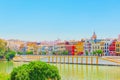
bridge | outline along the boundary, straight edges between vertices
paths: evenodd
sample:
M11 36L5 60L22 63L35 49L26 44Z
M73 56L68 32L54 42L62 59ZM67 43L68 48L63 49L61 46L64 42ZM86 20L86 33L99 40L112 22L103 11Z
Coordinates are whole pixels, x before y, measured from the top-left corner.
M80 64L95 65L108 65L113 66L111 65L115 66L114 65L120 66L120 61L118 62L112 61L110 60L105 57L91 56L73 56L67 55L61 56L63 55L18 55L20 56L15 56L13 60L13 61L18 62L24 62L37 61L41 61L49 63L55 63L70 64ZM119 58L120 60L120 57Z

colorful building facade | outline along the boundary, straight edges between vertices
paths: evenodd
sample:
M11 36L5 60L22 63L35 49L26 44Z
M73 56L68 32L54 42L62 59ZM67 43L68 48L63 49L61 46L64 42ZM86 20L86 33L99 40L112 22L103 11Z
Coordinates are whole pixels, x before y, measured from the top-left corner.
M120 41L116 41L115 45L116 44L115 50L116 48L116 55L119 55L120 57Z
M80 41L78 41L75 45L75 55L83 55L84 51L84 42Z
M116 56L116 40L114 40L110 43L109 48L109 52L110 56Z

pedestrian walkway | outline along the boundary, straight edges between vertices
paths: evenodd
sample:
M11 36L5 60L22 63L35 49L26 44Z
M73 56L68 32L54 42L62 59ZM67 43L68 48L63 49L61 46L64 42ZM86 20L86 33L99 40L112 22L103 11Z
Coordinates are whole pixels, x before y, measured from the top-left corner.
M102 59L105 60L113 62L118 64L119 66L120 64L120 56L103 56Z
M13 61L18 62L22 62L20 61L24 62L37 61L41 61L49 63L55 63L70 64L79 64L94 65L100 65L115 66L120 66L120 57L116 56L101 56L103 57L99 56L100 57L96 56L69 56L71 55L67 56L69 55L64 56L58 55L19 55L14 57Z

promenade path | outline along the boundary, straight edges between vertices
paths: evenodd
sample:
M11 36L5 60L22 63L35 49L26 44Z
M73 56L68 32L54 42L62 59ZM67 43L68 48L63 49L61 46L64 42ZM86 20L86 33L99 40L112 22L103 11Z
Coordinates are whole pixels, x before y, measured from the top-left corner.
M23 62L21 61L25 62L36 61L41 61L49 63L55 63L70 64L80 64L95 65L100 65L115 66L120 66L120 57L118 56L104 56L100 57L96 56L58 56L60 55L57 56L53 55L55 56L49 55L18 55L20 56L15 56L13 60L13 61L18 62Z
M103 56L102 59L113 62L119 64L120 64L120 56Z

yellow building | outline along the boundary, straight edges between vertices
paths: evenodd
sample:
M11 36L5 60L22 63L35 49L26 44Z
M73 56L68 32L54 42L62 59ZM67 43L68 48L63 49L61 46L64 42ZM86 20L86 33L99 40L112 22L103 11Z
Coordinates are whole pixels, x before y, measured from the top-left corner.
M80 41L76 43L75 46L75 55L83 54L84 52L84 42Z
M101 41L100 44L100 50L104 51L103 52L102 56L103 55L105 55L105 50L106 50L105 46L105 42L103 41Z
M116 50L116 54L119 55L120 55L120 41L116 41L116 43L114 44L116 44L115 48Z

